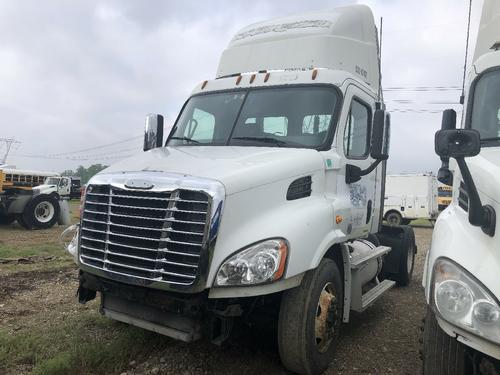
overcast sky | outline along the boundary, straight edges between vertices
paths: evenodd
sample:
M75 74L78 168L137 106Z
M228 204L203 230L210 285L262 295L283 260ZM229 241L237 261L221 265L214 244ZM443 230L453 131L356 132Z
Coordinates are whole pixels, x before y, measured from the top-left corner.
M371 6L377 20L383 16L383 86L411 88L423 86L461 86L468 6L468 0L378 0L356 1L287 0L219 1L20 1L0 0L0 137L14 137L22 143L15 144L7 162L21 168L61 171L95 163L109 164L141 149L144 115L151 112L165 114L167 124L171 124L193 87L200 82L214 77L220 54L236 31L247 24L270 18L307 11L326 10L341 5L361 3ZM388 108L392 112L393 129L389 170L393 172L437 171L439 164L433 150L433 134L440 127L441 110L450 107L458 108L459 91L411 91L405 90L384 92ZM480 12L481 0L473 0L472 29L476 30ZM111 146L96 148L114 142L120 142ZM0 158L5 150L3 144L0 149Z

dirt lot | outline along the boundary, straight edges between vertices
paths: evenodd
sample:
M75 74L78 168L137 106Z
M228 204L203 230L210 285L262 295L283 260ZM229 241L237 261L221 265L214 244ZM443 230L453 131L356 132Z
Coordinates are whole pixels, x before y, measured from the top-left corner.
M204 341L188 345L151 333L102 318L98 313L98 303L94 301L84 306L76 302L77 272L71 260L60 248L56 240L62 229L57 227L47 231L25 231L15 224L0 229L0 374L17 374L21 373L58 374L74 373L87 374L159 374L163 373L180 374L252 374L256 373L284 374L272 336L264 342L255 340L248 336L227 347L218 347ZM425 310L421 280L424 257L430 243L431 229L415 228L419 251L416 260L416 267L411 286L407 288L395 288L363 314L354 314L350 323L344 326L335 361L330 366L327 374L420 374L419 342L421 322Z

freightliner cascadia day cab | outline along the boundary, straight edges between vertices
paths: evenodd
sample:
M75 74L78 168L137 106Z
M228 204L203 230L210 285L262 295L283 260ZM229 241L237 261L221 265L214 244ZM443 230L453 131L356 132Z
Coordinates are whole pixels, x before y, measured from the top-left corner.
M277 340L283 365L296 373L315 374L325 370L332 360L341 322L348 322L351 310L363 311L397 282L405 286L411 279L416 248L413 231L408 227L381 227L386 164L389 144L389 118L380 99L379 59L376 27L369 7L352 6L326 12L313 13L254 24L238 31L221 57L216 78L199 84L184 105L165 143L162 139L163 119L160 115L147 115L144 153L115 164L92 178L86 187L81 220L76 237L66 248L76 257L80 270L79 302L85 303L101 294L101 311L109 317L188 342L207 336L217 344L227 339L236 321L257 322L261 315L273 317L277 327Z
M500 1L485 0L473 63L468 75L463 119L461 128L456 130L456 113L452 110L445 111L441 130L436 134L435 147L444 164L439 173L440 181L453 187L453 199L448 208L441 213L435 225L431 248L428 253L423 280L428 307L424 330L424 371L425 375L448 374L462 375L467 374L500 374L500 224L497 218L500 208Z

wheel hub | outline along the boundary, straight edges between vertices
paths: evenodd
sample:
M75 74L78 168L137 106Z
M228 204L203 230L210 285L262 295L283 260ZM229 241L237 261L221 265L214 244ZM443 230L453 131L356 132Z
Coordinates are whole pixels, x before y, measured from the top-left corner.
M315 334L316 344L319 352L323 353L327 351L334 337L335 331L335 308L336 296L332 283L327 283L324 287L320 295L317 306L315 324Z
M37 220L44 223L48 222L53 218L54 212L55 212L54 207L51 203L47 202L40 202L35 208L34 212Z

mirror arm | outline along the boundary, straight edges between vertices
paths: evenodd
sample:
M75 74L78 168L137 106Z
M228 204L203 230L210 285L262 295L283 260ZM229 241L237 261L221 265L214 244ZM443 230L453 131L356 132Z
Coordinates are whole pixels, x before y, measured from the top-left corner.
M346 166L346 173L345 180L347 184L353 183L358 181L362 178L361 177L366 175L370 173L383 161L382 159L378 159L367 168L363 170L360 168L354 165L348 164Z
M466 162L464 158L455 158L459 167L469 198L469 221L471 225L481 227L484 233L485 233L492 237L495 235L496 219L496 213L493 207L489 205L483 206L478 192Z

